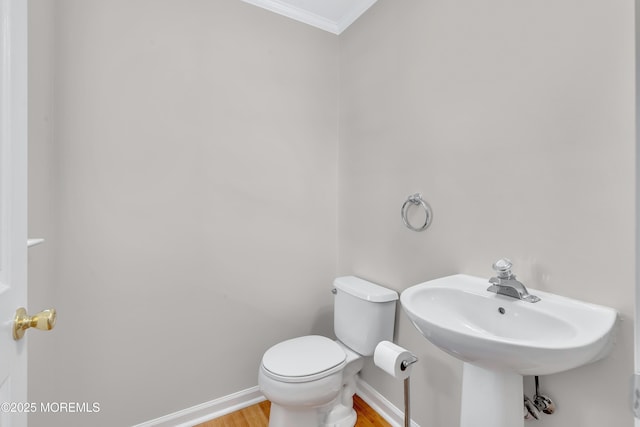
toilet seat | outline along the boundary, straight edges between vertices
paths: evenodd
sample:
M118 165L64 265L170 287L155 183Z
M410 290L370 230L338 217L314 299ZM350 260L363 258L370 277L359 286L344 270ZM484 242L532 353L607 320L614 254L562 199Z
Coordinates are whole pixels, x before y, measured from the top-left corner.
M341 370L346 364L346 353L340 345L326 337L313 335L301 337L288 340L275 345L265 352L262 361L263 372L269 377L276 380L289 383L313 381L323 378Z

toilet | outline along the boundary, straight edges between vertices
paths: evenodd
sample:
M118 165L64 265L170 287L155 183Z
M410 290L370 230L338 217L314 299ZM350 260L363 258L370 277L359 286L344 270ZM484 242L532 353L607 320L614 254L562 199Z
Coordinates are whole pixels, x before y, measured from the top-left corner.
M298 337L281 342L271 347L264 353L259 371L259 388L266 398L271 401L269 427L354 427L357 418L352 399L356 385L356 375L364 366L364 357L372 356L376 346L380 341L393 339L396 303L399 295L394 291L353 276L347 276L334 279L334 331L338 341L316 335Z

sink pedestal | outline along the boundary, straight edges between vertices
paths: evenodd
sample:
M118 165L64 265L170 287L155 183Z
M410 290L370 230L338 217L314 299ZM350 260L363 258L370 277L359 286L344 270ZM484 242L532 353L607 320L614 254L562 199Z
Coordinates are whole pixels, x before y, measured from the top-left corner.
M524 427L523 404L523 377L515 373L491 370L479 367L469 363L464 363L462 386L462 398L460 427Z

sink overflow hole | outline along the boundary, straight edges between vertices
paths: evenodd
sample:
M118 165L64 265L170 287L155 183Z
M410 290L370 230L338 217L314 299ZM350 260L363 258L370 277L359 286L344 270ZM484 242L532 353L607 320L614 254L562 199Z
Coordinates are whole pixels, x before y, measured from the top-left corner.
M500 307L499 306L498 311L500 314L505 314L506 310L502 307Z

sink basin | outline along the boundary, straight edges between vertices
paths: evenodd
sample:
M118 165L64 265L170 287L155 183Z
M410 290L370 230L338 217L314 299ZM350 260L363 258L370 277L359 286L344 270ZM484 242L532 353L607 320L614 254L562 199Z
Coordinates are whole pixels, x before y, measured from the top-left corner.
M571 369L599 360L607 355L613 344L617 312L611 308L579 301L532 289L528 292L539 297L540 301L533 303L487 291L489 284L488 279L464 275L453 275L413 286L402 292L400 298L403 309L417 329L431 342L446 352L464 362L463 371L460 427L524 427L523 412L523 375L547 375Z
M523 375L545 375L572 369L605 357L612 344L617 312L611 308L583 302L532 289L528 292L541 298L536 304L486 291L489 280L466 275L454 275L426 282L406 289L401 295L401 303L406 313L416 327L427 339L440 348L460 360L489 369L510 371Z

